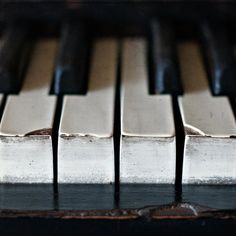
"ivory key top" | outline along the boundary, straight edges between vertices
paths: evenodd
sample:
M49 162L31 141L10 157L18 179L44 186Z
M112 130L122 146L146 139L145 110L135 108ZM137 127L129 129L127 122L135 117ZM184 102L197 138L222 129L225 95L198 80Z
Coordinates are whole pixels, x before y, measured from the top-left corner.
M53 164L52 141L52 129L54 118L54 114L56 106L56 97L49 95L50 88L53 72L54 58L57 47L57 41L52 39L41 40L37 43L33 53L22 89L19 95L12 95L8 96L2 119L0 126L0 182L7 183L48 183L53 181Z

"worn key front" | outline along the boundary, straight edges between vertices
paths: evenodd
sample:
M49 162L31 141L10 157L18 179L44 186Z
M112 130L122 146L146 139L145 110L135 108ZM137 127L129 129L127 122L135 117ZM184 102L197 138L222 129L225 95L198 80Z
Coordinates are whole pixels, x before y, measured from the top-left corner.
M87 86L86 79L89 51L89 47L90 45L87 33L85 29L84 25L77 23L68 23L63 26L59 49L57 58L56 63L54 75L54 94L85 94Z
M37 42L33 51L22 89L18 95L10 95L7 99L0 126L0 182L7 183L49 183L53 182L53 164L52 141L52 130L56 105L56 97L49 94L53 73L54 59L57 47L57 41L52 39L45 39Z
M207 23L203 23L201 26L202 40L204 50L203 50L205 57L206 64L208 69L211 83L212 90L215 95L221 95L236 96L236 64L235 59L233 53L233 49L227 36L227 32L223 25L219 24L215 25Z
M19 91L23 77L25 69L29 59L29 55L31 44L29 38L29 34L30 26L26 24L22 25L23 24L12 24L7 27L3 33L1 40L0 51L0 93L16 93Z

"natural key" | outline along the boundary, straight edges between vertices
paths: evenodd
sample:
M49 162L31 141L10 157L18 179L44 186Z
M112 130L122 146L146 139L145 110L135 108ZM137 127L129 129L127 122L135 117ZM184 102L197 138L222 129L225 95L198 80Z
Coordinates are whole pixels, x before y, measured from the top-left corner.
M213 97L208 86L206 72L204 68L199 45L195 42L187 42L179 45L179 52L182 74L182 78L184 86L184 95L179 98L179 104L184 127L185 135L184 157L183 164L183 183L200 184L236 184L236 154L235 150L236 144L236 125L234 116L229 102L227 97Z
M54 118L54 114L56 106L56 97L49 94L53 73L54 58L57 46L57 41L52 39L47 39L38 41L34 50L22 89L19 95L12 95L8 96L2 119L0 126L0 182L7 183L49 183L53 181L53 164L52 141L52 129Z
M121 73L122 82L121 105L121 139L120 162L120 179L121 183L174 183L175 179L176 148L175 145L175 131L171 95L148 95L148 87L146 55L146 43L144 39L137 39L124 39L122 46L122 64Z

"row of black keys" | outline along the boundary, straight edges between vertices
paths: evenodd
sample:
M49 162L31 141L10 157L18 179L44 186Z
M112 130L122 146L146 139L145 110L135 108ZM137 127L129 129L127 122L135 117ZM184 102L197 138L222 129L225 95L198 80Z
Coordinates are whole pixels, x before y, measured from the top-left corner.
M61 41L56 62L54 77L53 94L82 94L86 92L86 75L88 66L91 43L86 32L86 27L81 24L72 24L68 23L62 28L61 37ZM178 63L176 41L174 33L173 26L165 22L155 20L150 23L151 28L150 47L150 60L151 82L154 93L169 94L179 95L183 93L180 77L180 72ZM232 47L225 31L224 27L216 27L208 23L205 23L200 26L203 42L205 59L209 73L210 82L213 94L218 95L236 96L236 65ZM2 45L0 48L0 93L17 93L21 85L23 74L29 59L31 43L27 40L29 35L30 27L26 25L14 25L6 29L1 39Z

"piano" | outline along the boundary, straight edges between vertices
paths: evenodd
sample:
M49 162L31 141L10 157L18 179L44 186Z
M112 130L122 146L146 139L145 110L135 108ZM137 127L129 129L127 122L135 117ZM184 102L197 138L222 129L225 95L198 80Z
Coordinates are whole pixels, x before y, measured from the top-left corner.
M113 1L109 2L77 1L6 1L1 1L0 16L0 235L63 235L67 234L112 235L146 234L173 235L177 232L181 235L223 235L235 235L236 215L236 77L235 3L229 1L205 2L186 1L180 2L158 1Z

